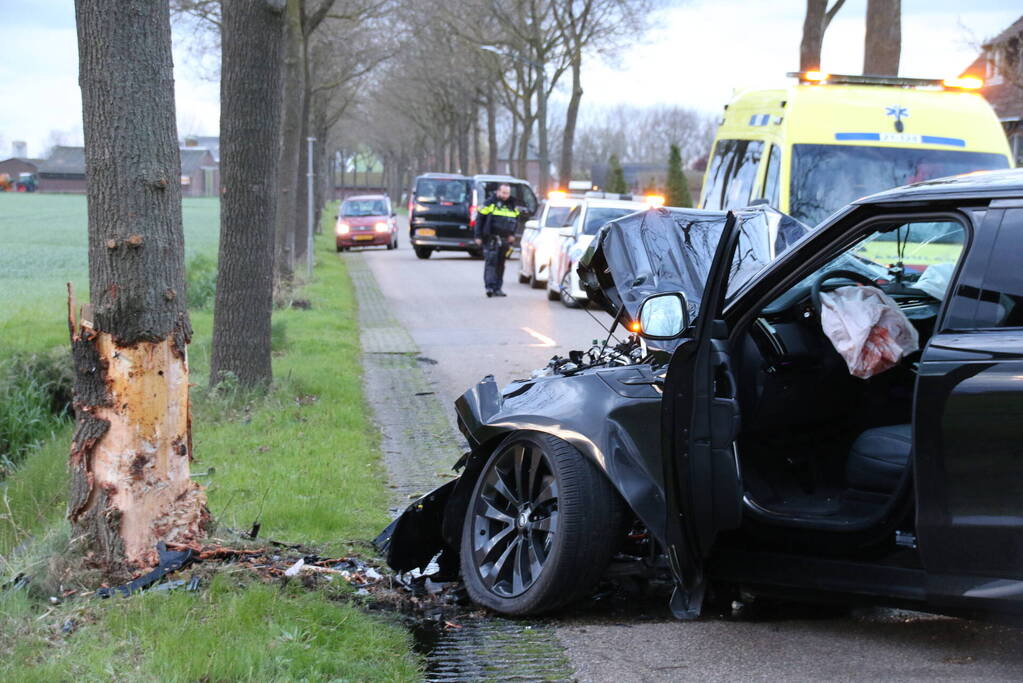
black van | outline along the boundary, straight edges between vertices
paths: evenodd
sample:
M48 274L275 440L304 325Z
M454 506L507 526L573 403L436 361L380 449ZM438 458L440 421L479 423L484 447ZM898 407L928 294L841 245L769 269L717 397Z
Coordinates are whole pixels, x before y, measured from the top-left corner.
M509 176L493 175L466 176L442 173L427 173L416 178L410 194L409 207L409 238L417 256L423 259L429 258L433 251L465 251L477 258L482 252L474 243L473 232L476 210L499 185L507 183L512 189L512 195L522 212L519 234L524 223L536 210L537 202L535 194L527 181Z

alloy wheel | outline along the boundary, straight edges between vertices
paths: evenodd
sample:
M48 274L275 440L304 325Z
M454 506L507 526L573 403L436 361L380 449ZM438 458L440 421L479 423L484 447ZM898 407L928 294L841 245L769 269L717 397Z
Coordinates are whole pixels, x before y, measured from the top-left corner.
M504 597L512 597L524 593L538 580L549 557L558 528L558 484L547 455L543 450L530 443L518 442L509 445L489 466L473 505L473 552L476 568L486 588L495 594Z

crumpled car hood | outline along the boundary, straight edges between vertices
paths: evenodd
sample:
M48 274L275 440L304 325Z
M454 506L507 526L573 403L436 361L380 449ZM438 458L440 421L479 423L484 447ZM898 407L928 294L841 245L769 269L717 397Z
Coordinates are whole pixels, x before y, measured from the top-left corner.
M691 209L659 208L632 214L610 222L602 227L580 261L578 268L580 280L590 299L600 305L614 317L624 305L628 319L636 320L641 302L653 293L682 292L687 296L691 317L696 317L713 258L729 212ZM757 206L734 211L740 226L740 238L729 281L728 294L736 291L758 272L811 231L798 221L767 206ZM673 350L678 341L649 343L663 350Z

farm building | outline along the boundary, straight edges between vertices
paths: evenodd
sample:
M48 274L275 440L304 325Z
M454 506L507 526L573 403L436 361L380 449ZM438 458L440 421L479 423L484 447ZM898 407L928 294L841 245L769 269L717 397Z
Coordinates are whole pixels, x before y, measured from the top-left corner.
M182 197L219 196L219 167L211 151L203 147L185 147L180 150L181 162L181 179Z
M40 192L86 193L84 147L56 146L51 152L50 156L39 165L38 175Z
M86 193L85 157L83 147L56 146L49 157L41 163L38 173L40 192ZM219 192L219 168L210 150L205 148L190 147L181 149L181 174L180 179L183 196L217 196Z

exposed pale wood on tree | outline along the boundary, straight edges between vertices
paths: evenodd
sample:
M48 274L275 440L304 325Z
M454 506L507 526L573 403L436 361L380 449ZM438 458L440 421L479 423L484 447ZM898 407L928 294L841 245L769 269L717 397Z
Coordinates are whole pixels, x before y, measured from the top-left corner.
M186 348L192 334L184 298L184 257L180 202L180 163L176 134L169 11L167 4L132 0L76 0L76 5L87 175L90 304L80 321L75 319L73 299L69 297L69 323L76 374L75 392L76 426L70 454L71 484L68 513L76 543L89 563L113 577L156 563L156 541L195 542L209 520L202 489L188 477L192 453Z

